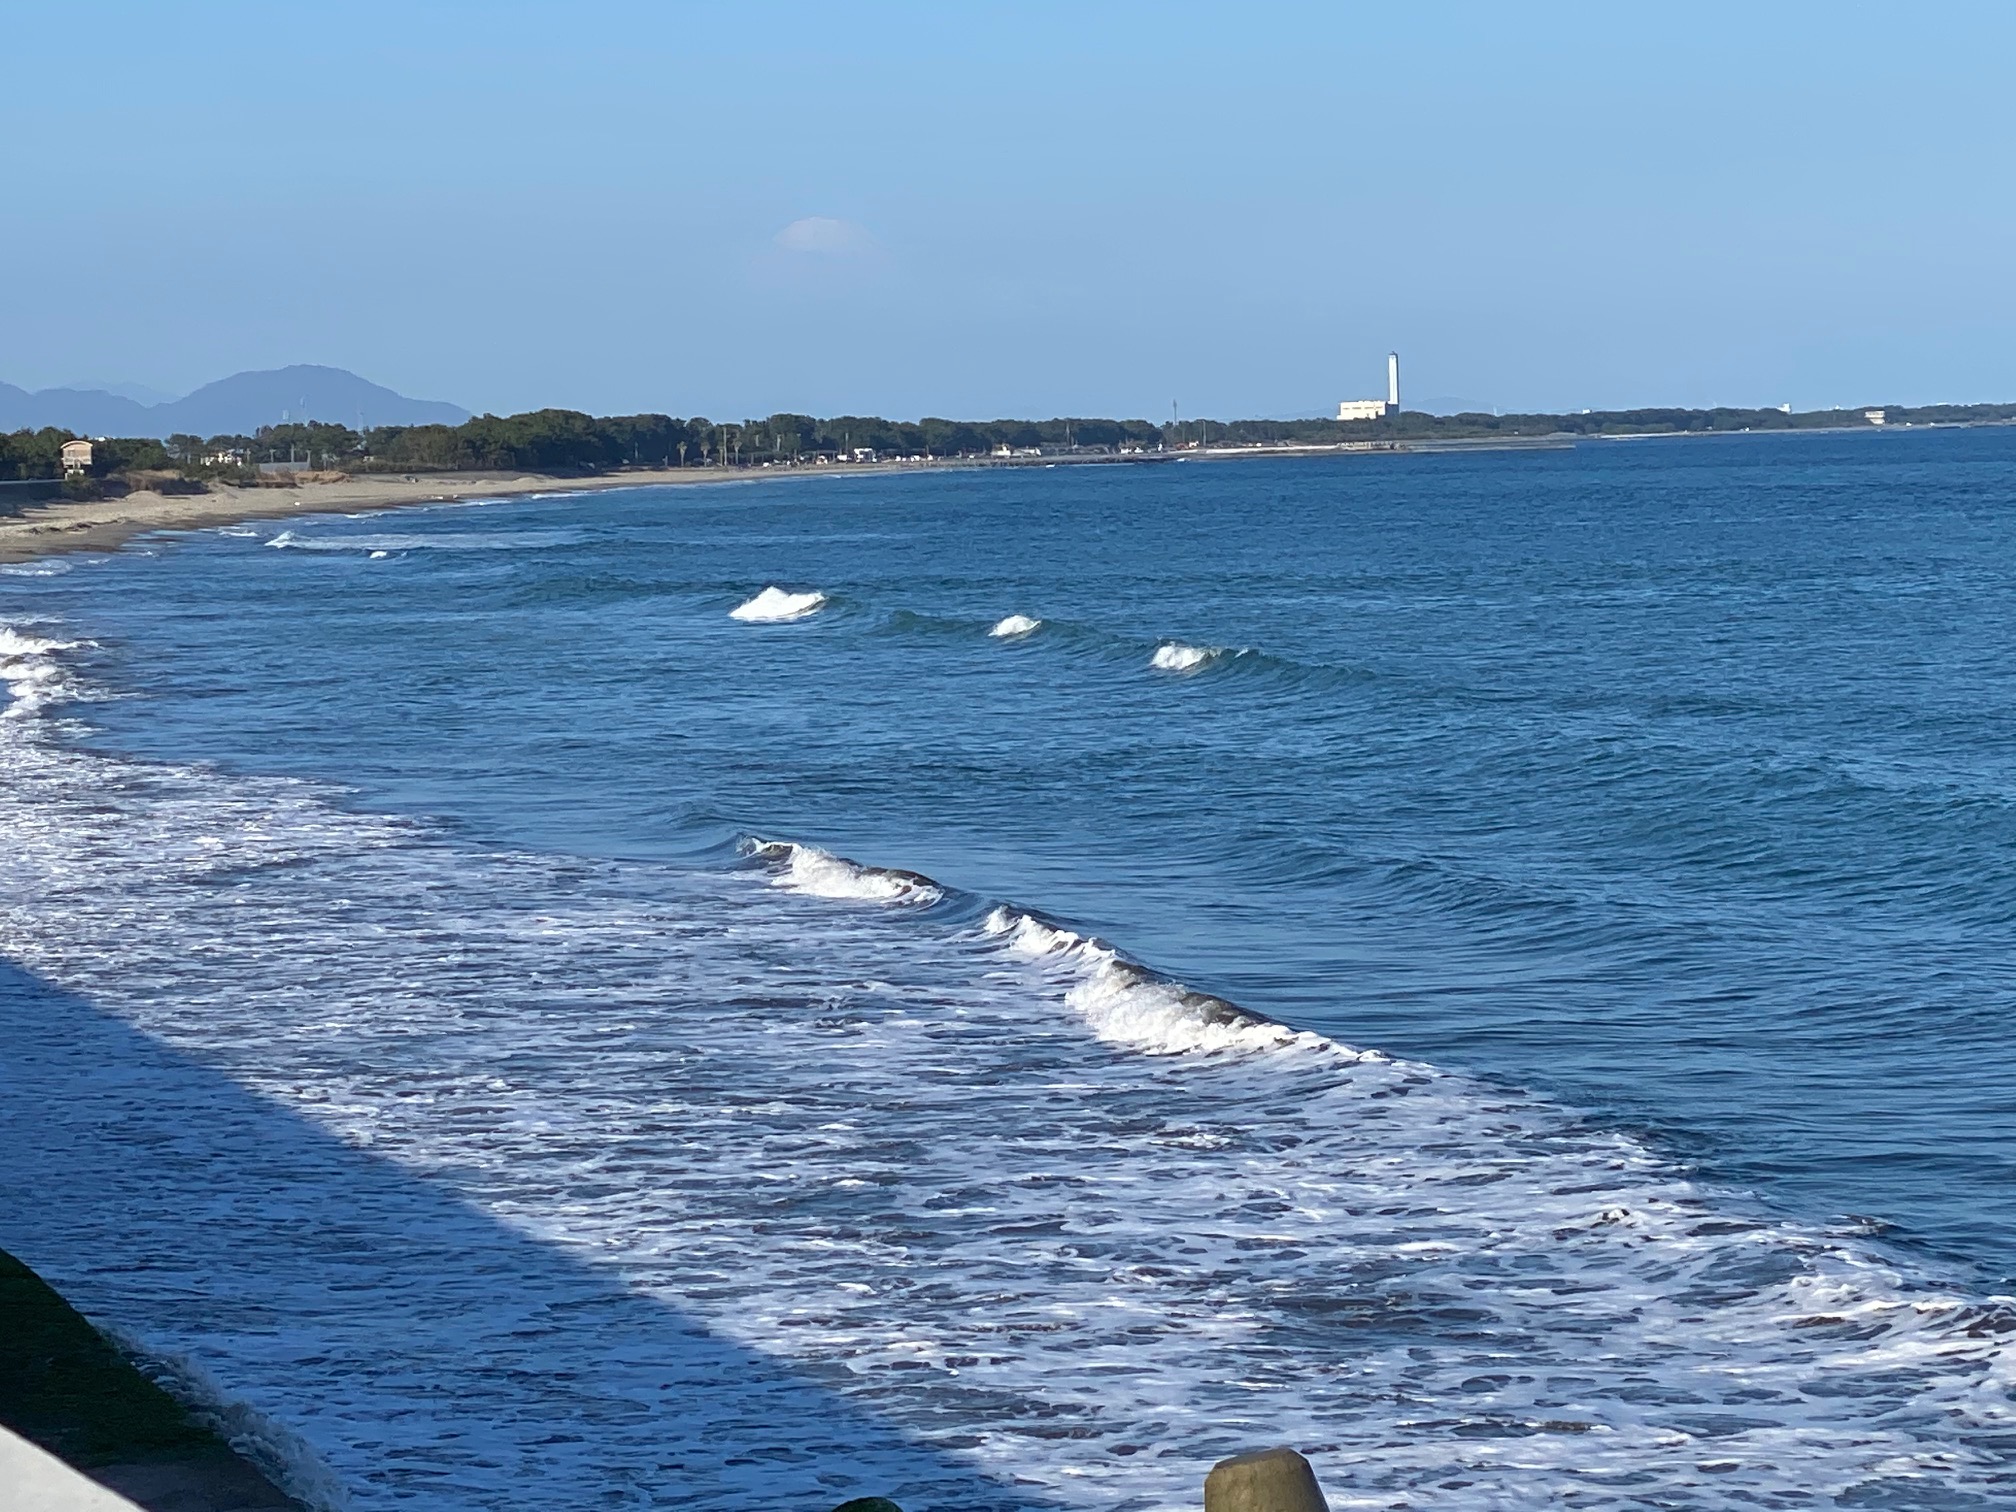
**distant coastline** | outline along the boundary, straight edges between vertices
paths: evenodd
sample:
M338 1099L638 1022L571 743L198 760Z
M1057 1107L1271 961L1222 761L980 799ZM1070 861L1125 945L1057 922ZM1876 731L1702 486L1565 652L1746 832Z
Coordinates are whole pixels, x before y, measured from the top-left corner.
M140 486L102 498L41 497L10 503L8 482L0 477L0 565L16 565L56 554L113 550L136 536L325 512L363 512L480 499L646 487L719 485L795 478L854 477L928 470L1172 464L1180 462L1565 449L1589 441L1741 434L1747 427L1465 434L1389 435L1322 441L1227 439L1152 450L1083 446L1054 451L1036 447L1004 455L908 456L872 461L765 462L742 466L628 467L589 472L488 469L360 473L303 471L262 477L256 485L213 482L185 490ZM1898 420L1877 427L1871 423L1766 427L1814 434L2016 424L2016 406L1980 406L2010 412L2007 417L1957 420Z
M599 416L559 408L436 423L348 424L310 418L260 425L250 433L89 435L53 426L0 433L0 486L53 481L77 499L140 489L174 492L281 482L281 475L312 471L381 476L498 472L584 478L637 469L747 471L889 462L1017 462L1252 450L1350 450L1508 442L1522 445L1619 436L2016 423L2016 403L1814 410L1657 408L1569 413L1437 414L1403 410L1351 419L1169 420L1086 418L903 421L855 414L823 418L789 412L732 422L654 413Z

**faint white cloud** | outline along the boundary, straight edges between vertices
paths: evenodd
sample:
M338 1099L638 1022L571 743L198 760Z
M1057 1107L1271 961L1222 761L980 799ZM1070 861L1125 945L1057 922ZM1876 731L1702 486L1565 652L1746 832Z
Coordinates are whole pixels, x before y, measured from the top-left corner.
M862 254L875 250L875 240L865 227L849 221L827 217L813 216L795 220L778 232L774 240L776 247L787 252L819 256L849 256Z

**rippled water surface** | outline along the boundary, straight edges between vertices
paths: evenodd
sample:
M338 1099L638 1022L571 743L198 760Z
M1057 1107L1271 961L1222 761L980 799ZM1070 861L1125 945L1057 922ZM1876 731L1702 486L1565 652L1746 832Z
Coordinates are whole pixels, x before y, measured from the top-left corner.
M910 1507L1185 1506L1213 1457L1283 1439L1309 1450L1336 1506L2000 1506L2013 1491L2010 1373L2016 856L2016 436L1986 431L1584 445L1574 451L785 480L250 525L0 574L3 947L0 1238L148 1353L326 1506L807 1507L886 1490Z

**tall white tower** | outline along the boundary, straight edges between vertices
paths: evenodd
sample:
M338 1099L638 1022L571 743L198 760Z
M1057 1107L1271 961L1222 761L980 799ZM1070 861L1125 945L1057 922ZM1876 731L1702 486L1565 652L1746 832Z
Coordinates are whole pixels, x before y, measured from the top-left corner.
M1399 378L1397 353L1389 353L1387 397L1382 401L1374 399L1340 401L1336 418L1340 422L1365 422L1395 416L1399 413Z

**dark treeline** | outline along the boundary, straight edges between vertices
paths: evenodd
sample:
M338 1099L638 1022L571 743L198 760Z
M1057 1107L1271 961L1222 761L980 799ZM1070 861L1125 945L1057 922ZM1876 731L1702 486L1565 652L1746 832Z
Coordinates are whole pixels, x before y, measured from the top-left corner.
M727 423L650 414L600 418L560 409L507 417L481 416L457 426L435 425L374 430L360 436L344 433L348 451L364 467L383 470L481 469L508 468L544 472L603 471L619 467L756 466L843 460L871 452L877 457L953 458L986 455L1001 449L1151 449L1164 443L1163 429L1142 420L1069 419L968 422L929 418L912 423L858 415L822 419L793 413ZM282 427L260 434L261 448L294 441ZM302 435L299 445L322 447L326 442Z
M609 417L552 409L505 417L482 415L462 424L358 429L317 422L270 426L250 435L95 440L89 479L157 482L162 477L243 482L279 467L354 473L505 470L576 476L625 468L756 467L889 458L958 459L1002 454L1129 453L1227 446L1334 445L1339 443L1783 430L1868 426L1863 410L1785 411L1721 408L1606 411L1579 414L1435 415L1413 411L1374 421L1342 422L1327 419L1152 422L1087 418L973 421L926 418L912 423L862 415L821 419L792 413L728 423L651 414ZM54 428L0 435L0 479L54 479L61 474L60 449L73 434ZM1886 407L1888 425L2016 421L2016 405Z
M93 439L93 464L86 474L65 479L62 491L76 498L90 498L139 484L169 492L202 492L203 484L185 475L166 446L154 438ZM54 428L0 434L0 483L22 480L55 479L62 476L61 449L66 442L78 438L71 432Z
M54 478L61 474L61 449L65 442L78 438L71 432L53 428L0 434L0 480ZM100 475L157 468L168 469L176 466L175 460L161 441L150 438L118 438L94 441L94 472Z
M601 472L625 467L756 466L851 459L857 456L954 458L998 451L1151 449L1165 444L1165 428L1140 420L1069 419L968 422L928 418L914 423L853 415L823 419L791 414L727 423L652 414L601 418L567 410L545 410L507 417L479 416L462 424L356 429L313 421L264 427L254 435L172 436L165 441L95 440L92 473L103 475L146 468L173 468L195 476L228 477L267 465L363 472L509 469L562 474ZM0 478L53 477L60 472L60 448L73 434L52 429L0 436Z

